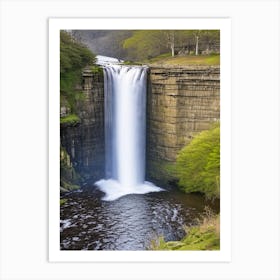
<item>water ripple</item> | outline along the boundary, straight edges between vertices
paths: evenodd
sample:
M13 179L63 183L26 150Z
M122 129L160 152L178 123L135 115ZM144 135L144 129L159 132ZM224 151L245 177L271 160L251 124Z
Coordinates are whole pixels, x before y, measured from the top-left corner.
M164 236L165 240L179 240L185 235L184 226L193 224L195 220L202 212L206 203L201 197L193 195L187 195L176 192L171 192L151 193L143 195L135 194L125 196L113 201L102 201L98 195L98 191L93 188L89 188L81 192L75 192L67 195L67 202L61 206L60 235L61 233L61 250L146 250L150 245L152 240L160 236Z

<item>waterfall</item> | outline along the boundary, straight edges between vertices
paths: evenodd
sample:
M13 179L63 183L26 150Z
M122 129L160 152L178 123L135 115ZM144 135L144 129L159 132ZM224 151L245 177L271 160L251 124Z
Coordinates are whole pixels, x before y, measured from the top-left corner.
M161 191L162 189L145 180L146 119L146 95L147 73L147 68L138 66L129 66L109 64L104 67L104 108L105 114L104 118L105 124L105 170L106 178L95 183L105 194L104 200L113 200L128 194L142 194L152 192Z

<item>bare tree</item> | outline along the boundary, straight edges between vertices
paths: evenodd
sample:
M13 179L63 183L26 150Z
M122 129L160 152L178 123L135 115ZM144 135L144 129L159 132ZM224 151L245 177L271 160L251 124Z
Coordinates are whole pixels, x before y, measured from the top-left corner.
M195 38L195 55L197 56L199 53L199 41L201 33L201 30L195 30L194 29L193 34Z
M165 39L166 46L171 50L171 54L173 58L175 54L175 31L173 30L167 30L163 31L163 32Z

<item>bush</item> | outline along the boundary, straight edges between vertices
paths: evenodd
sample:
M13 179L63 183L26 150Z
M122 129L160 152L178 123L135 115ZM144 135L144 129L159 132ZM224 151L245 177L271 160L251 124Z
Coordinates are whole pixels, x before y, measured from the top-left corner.
M75 70L80 69L87 65L92 65L95 61L96 59L94 54L84 45L76 41L65 31L61 31L60 34L60 73L62 74L71 71Z
M220 126L218 122L210 129L200 133L192 139L192 141L179 152L176 163L176 172L179 179L179 187L187 193L194 192L201 192L205 194L207 198L220 198Z

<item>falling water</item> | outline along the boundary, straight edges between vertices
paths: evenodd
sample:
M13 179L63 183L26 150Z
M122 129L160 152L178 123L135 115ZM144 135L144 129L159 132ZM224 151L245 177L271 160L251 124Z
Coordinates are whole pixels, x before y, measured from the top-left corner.
M145 163L146 129L146 96L147 68L138 66L127 66L108 64L104 69L105 114L105 143L106 155L105 159L106 171L106 178L95 183L105 194L104 200L113 200L125 195L134 193L139 194L161 191L162 189L145 180Z

